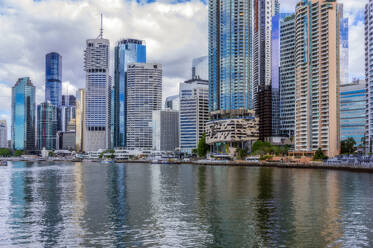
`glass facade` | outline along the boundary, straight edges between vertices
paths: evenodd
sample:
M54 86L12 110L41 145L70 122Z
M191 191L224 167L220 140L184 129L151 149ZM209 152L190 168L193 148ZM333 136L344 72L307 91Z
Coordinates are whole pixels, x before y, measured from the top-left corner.
M115 48L115 59L114 64L115 68L114 75L114 85L113 110L114 114L113 119L113 136L114 147L126 147L126 131L127 127L126 123L127 103L127 67L129 63L146 63L146 46L144 41L133 39L126 39L118 42L117 46Z
M278 13L272 17L272 58L272 136L280 136L280 92L279 88L280 84L280 28L280 24L284 19L284 18L292 14L284 13Z
M357 81L351 84L341 86L341 121L341 140L345 140L351 137L354 138L357 145L362 145L362 140L365 134L365 126L366 118L365 120L366 108L366 89L365 80L360 80L362 81Z
M45 100L50 102L52 104L59 107L62 103L62 57L57 53L53 52L46 55L46 69L45 73L46 77L45 94Z
M16 150L23 150L30 151L34 150L35 146L35 88L30 80L27 76L26 78L20 78L12 89L12 127L11 131L12 135L12 148Z
M40 151L44 148L47 150L56 150L57 118L57 106L47 102L38 105L37 110L37 147Z
M340 15L340 71L341 85L349 84L349 32L349 20L348 18L344 18L343 13L343 4L338 4L338 8Z
M229 0L217 1L209 0L209 12L208 16L209 20L209 87L209 110L213 111L217 110L248 109L253 109L253 90L251 78L252 66L252 19L252 12L253 8L252 1L243 1Z

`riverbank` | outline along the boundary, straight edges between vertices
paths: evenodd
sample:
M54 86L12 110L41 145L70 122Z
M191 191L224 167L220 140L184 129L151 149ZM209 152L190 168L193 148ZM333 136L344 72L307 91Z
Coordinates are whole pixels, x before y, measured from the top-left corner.
M237 161L228 161L210 160L188 161L180 161L182 160L156 162L145 160L118 160L113 163L122 163L155 164L174 164L178 165L185 164L191 164L199 166L215 166L248 167L280 168L305 169L319 169L336 170L340 170L362 172L366 172L373 173L373 165L362 165L356 164L352 165L346 164L329 164L321 162L301 163L268 162L259 162ZM15 162L19 161L26 162L101 162L94 160L80 160L68 158L50 159L27 159L16 157L18 158L4 158L0 160Z

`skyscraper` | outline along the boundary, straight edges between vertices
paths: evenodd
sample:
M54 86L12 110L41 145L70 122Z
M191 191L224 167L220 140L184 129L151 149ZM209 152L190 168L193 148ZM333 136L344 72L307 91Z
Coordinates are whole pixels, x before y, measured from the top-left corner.
M57 118L57 106L48 102L44 102L37 106L37 149L41 150L45 148L47 150L56 150Z
M243 122L251 122L252 114L254 107L253 62L253 55L254 49L253 38L254 28L258 29L258 19L254 17L254 10L256 10L258 1L240 1L226 0L218 1L210 0L208 16L209 20L208 28L209 43L209 108L210 114L214 122L214 129L224 129L224 127L219 128L215 125L224 125L227 123L218 120L239 119ZM250 134L244 137L229 136L230 138L222 140L211 137L207 137L209 143L213 148L219 145L221 147L232 146L245 148L249 146ZM238 129L246 125L239 125L237 132L240 133L245 130ZM269 38L272 33L268 33Z
M205 56L201 57L193 59L192 64L192 79L195 79L208 80L208 56Z
M348 84L350 83L349 78L349 19L344 17L343 12L343 4L338 4L338 10L340 14L340 73L341 85Z
M373 93L373 72L371 69L373 66L373 51L371 48L373 45L373 32L369 31L373 28L373 0L369 0L369 3L365 7L365 75L367 87L367 110L366 108L367 113L366 117L367 121L366 126L366 140L368 144L368 153L373 152Z
M276 13L272 18L272 57L271 55L272 63L272 121L272 136L280 136L280 46L281 42L280 41L281 23L285 17L289 16L291 14L283 13Z
M179 127L180 137L180 146L181 152L191 154L193 149L197 148L198 143L202 136L206 131L206 124L209 119L208 110L208 81L197 79L193 79L180 84L179 88L180 110Z
M296 62L296 108L295 137L295 147L296 151L305 152L312 152L320 148L324 151L325 155L333 157L339 154L340 150L340 123L339 119L340 111L340 76L339 72L340 68L340 49L339 45L340 37L340 14L337 8L337 0L309 0L298 2L296 9L296 42L295 46Z
M58 107L60 107L62 103L62 58L59 54L55 52L51 52L46 55L46 66L45 70L46 70L45 74L46 78L45 87L45 100Z
M225 111L244 108L245 109L253 109L253 87L251 78L252 66L252 31L253 19L252 12L254 7L251 1L247 1L223 0L221 1L209 0L209 12L208 16L209 20L208 28L209 42L209 111L225 110Z
M114 128L113 132L114 138L113 136L114 147L126 147L126 111L127 105L127 68L129 63L146 63L146 46L145 41L133 39L125 39L118 42L115 48L114 73L115 73L114 80L114 91L113 106L114 104L113 128Z
M110 148L110 124L111 110L110 102L111 84L109 74L109 48L110 44L109 40L103 38L102 29L100 35L95 39L88 39L86 42L86 47L84 59L84 69L86 73L85 102L85 118L84 147L84 151L96 151L100 149Z
M280 91L280 135L291 138L294 137L295 123L295 15L291 15L283 19L280 23L280 41L281 39L280 48L280 83L279 87Z
M12 126L11 130L12 138L12 148L16 150L22 150L31 151L35 149L35 89L29 77L20 78L12 88Z
M8 148L8 142L7 125L7 121L5 120L0 120L0 148Z
M65 132L68 124L71 122L69 121L76 118L76 97L72 95L63 95L62 98L62 105L60 109L60 113L59 115L61 123L61 131Z
M126 145L128 149L145 149L152 150L152 112L155 110L161 110L162 98L162 67L160 64L150 63L132 63L128 65L127 74L127 133Z
M83 143L85 124L84 120L85 114L84 109L85 111L84 103L85 105L84 93L84 89L80 89L77 91L76 98L76 130L76 143L75 147L77 152L82 152L84 148L84 143Z
M263 140L268 137L272 136L272 78L272 17L278 15L279 5L278 1L258 0L254 2L254 11L253 17L254 21L253 38L253 72L254 98L256 114L259 118L259 129L260 139ZM278 94L273 98L278 102ZM278 91L278 87L276 89L275 95ZM279 123L275 122L276 126Z

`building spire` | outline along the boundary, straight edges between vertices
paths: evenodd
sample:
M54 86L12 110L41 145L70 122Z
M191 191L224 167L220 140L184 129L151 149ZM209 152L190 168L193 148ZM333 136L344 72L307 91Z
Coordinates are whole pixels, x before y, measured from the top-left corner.
M98 38L103 39L103 16L101 12L101 22L100 29L100 33L98 37Z

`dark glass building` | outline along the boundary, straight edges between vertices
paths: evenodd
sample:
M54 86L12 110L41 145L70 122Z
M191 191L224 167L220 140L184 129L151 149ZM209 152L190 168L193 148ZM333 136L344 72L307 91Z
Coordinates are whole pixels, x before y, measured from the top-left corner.
M114 87L113 91L114 95L113 100L113 130L113 147L126 147L126 131L127 127L126 123L127 117L126 113L127 107L127 67L129 63L146 63L146 46L145 41L133 39L125 39L118 42L115 48L114 75Z
M13 86L12 91L12 125L11 129L12 141L12 148L15 150L21 150L30 151L34 150L35 146L35 88L31 82L30 78L27 77L18 79L17 83Z
M62 102L62 57L57 53L53 52L46 55L46 74L45 72L46 77L45 94L45 100L58 107L61 106Z
M37 129L37 147L40 151L44 148L48 150L52 150L56 149L56 145L57 123L57 106L47 102L38 105L37 110L37 118L38 122Z

